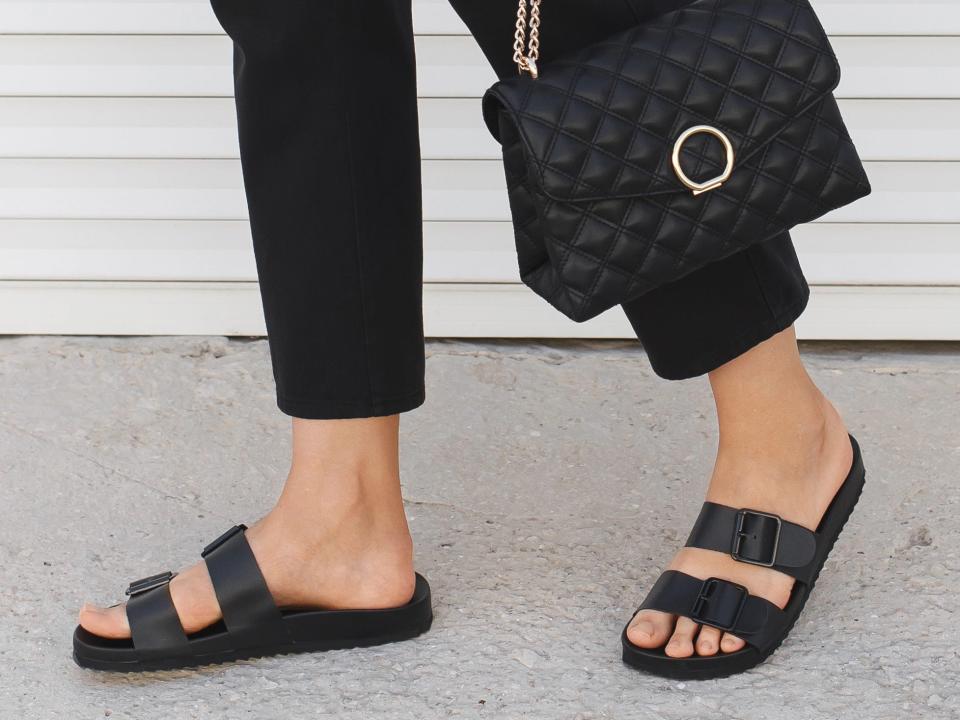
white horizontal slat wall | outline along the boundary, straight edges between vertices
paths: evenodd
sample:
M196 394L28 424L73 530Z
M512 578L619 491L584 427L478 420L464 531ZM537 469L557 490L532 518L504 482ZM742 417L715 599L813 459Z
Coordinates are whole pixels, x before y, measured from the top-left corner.
M205 0L0 0L0 332L257 334L263 331L239 165L232 94L231 49ZM911 2L888 0L814 0L845 67L839 99L875 186L872 197L796 231L795 238L816 296L799 329L805 337L863 339L960 339L960 4L954 0ZM518 284L498 149L481 124L477 99L494 77L446 0L414 0L420 82L424 178L426 313L427 333L435 336L628 337L630 329L617 311L582 325L572 324Z

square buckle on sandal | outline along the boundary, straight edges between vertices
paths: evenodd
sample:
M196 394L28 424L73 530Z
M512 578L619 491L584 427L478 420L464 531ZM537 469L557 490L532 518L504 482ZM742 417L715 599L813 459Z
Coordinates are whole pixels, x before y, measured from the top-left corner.
M776 561L782 526L782 519L775 515L743 509L737 513L736 526L732 540L731 557L740 562L766 567L773 567Z
M736 627L745 606L749 593L744 586L717 578L709 578L703 582L697 598L689 615L690 619L701 624L707 625L725 631L731 631Z
M167 584L177 575L173 572L167 571L166 572L140 579L130 583L125 592L126 595L131 597L139 595Z

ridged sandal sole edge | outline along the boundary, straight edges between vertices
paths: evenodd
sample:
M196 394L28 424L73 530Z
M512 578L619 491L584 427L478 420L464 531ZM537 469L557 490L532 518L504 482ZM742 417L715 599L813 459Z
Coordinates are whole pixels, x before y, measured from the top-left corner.
M224 665L239 661L314 653L374 647L414 639L428 632L432 628L433 617L432 612L430 616L423 624L403 631L367 638L335 640L311 643L296 643L272 648L255 648L197 657L186 661L180 660L136 662L125 663L100 661L80 656L74 650L73 659L81 668L103 672L126 673L169 672Z

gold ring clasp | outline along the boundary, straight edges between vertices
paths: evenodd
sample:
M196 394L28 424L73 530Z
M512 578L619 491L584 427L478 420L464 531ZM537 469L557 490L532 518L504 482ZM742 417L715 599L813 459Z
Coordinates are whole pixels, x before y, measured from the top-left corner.
M692 190L695 196L717 189L731 177L735 162L735 154L732 144L727 136L721 131L711 126L701 125L689 128L677 140L673 150L672 161L674 170L678 178L688 189ZM724 147L726 155L726 166L722 174L713 179L698 183L690 179L683 170L680 163L680 154L685 143L692 137L699 134L709 134L719 139Z

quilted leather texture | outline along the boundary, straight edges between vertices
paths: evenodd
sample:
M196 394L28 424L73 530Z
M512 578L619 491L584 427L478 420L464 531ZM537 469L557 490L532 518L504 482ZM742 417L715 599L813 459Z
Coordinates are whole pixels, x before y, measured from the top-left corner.
M522 75L496 84L484 97L484 118L502 145L522 281L572 319L582 321L665 283L869 194L870 185L832 94L839 80L839 67L825 34L808 0L702 0L542 67L538 81ZM670 161L676 140L686 129L707 124L724 132L734 147L736 159L732 177L720 188L695 197L679 180ZM727 161L721 143L713 136L697 135L684 145L680 164L688 177L700 182L720 175Z

